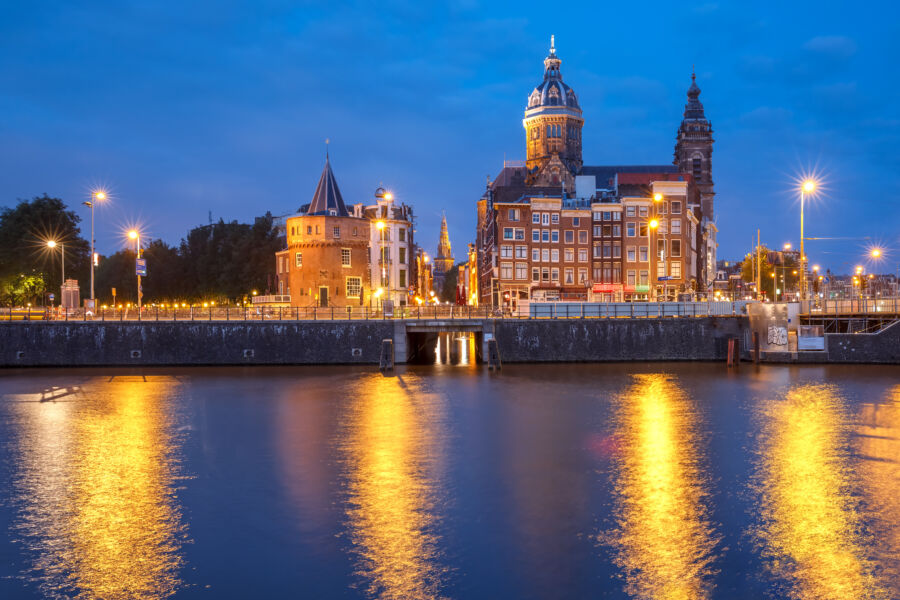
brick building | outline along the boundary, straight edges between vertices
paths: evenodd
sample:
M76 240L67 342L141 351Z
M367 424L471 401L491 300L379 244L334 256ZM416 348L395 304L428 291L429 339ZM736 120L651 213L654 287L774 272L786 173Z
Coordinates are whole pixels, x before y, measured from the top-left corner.
M361 306L369 301L371 294L368 253L370 232L369 219L352 217L346 207L326 155L326 162L312 201L299 215L287 218L285 223L287 247L276 254L277 291L279 296L289 296L290 306Z
M715 277L715 226L712 220L713 190L711 169L712 129L699 100L700 90L693 75L683 119L677 134L674 165L595 166L583 165L581 134L584 119L575 91L562 82L561 63L552 41L550 53L544 62L544 79L529 96L523 123L526 133L526 162L506 161L477 204L478 300L486 304L514 303L520 300L591 300L608 301L674 299L686 291L704 292ZM550 221L545 227L544 213Z

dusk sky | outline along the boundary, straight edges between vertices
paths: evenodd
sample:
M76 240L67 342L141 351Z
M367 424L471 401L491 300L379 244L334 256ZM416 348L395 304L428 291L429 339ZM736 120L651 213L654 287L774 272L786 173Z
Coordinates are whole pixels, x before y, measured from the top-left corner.
M844 273L861 263L868 244L888 246L887 262L874 270L895 271L900 260L900 86L900 9L896 3L795 2L758 4L714 2L606 3L461 3L445 6L429 2L140 2L4 2L0 32L0 207L43 193L60 197L87 217L80 203L95 185L108 188L114 200L98 212L100 251L113 252L124 244L120 230L138 221L149 235L176 244L189 228L216 219L248 221L262 213L289 214L311 199L323 165L327 137L335 174L347 203L368 202L380 183L415 209L419 244L434 253L442 210L446 211L455 258L464 259L466 244L474 241L475 203L504 160L525 159L523 114L528 94L540 81L551 34L555 34L564 80L577 92L584 112L584 164L670 164L693 63L716 141L713 160L720 259L739 258L750 249L758 226L770 247L799 241L799 204L793 179L804 170L818 170L824 189L807 211L807 236L853 238L808 243L809 260Z

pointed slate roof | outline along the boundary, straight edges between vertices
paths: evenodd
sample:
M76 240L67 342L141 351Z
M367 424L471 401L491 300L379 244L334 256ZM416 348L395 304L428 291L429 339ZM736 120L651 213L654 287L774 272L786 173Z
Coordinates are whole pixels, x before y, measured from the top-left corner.
M350 216L343 201L340 191L330 165L329 157L326 152L326 162L324 167L313 198L306 213L308 215L329 215L345 217Z

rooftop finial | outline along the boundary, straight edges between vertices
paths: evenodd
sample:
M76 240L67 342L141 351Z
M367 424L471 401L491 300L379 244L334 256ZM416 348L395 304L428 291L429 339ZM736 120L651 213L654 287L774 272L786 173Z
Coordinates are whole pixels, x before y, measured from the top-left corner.
M692 64L692 81L695 81L696 76L695 73L695 66L696 65Z
M555 55L555 35L551 34L551 42L550 53L551 55Z
M326 161L328 160L329 156L328 147L330 142L329 138L326 138L325 142L326 146Z

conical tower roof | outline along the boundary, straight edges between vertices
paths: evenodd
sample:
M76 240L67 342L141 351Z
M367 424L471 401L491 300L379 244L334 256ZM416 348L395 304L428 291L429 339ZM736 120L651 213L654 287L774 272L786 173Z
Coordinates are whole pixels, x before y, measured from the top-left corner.
M443 215L441 225L437 258L452 258L451 247L448 231L446 217L447 216Z
M309 206L307 213L309 215L330 215L335 216L348 217L349 215L343 200L337 183L331 168L328 155L326 152L326 161L313 198Z

